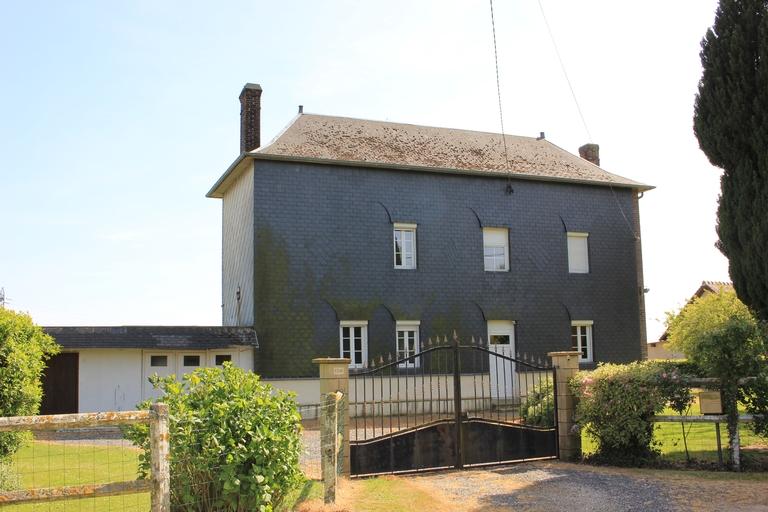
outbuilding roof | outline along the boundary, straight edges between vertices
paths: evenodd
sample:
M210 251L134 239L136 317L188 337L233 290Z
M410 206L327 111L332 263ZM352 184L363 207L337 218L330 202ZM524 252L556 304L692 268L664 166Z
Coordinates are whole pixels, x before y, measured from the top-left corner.
M244 153L227 171L208 193L208 197L221 197L230 176L242 160L249 158L271 160L306 161L318 163L470 174L477 174L539 180L575 182L647 190L653 187L609 172L590 162L561 148L545 139L483 132L303 113L299 115L269 144L249 153Z
M92 327L74 326L72 327L44 327L45 332L50 334L64 349L102 348L178 349L218 349L241 345L257 347L258 343L255 331L251 328L243 327L199 326L104 326Z

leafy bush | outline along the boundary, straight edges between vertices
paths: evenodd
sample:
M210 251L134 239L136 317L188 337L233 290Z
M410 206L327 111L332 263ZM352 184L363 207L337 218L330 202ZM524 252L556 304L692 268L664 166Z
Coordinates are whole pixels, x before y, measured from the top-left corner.
M29 315L2 308L0 308L0 416L17 416L37 414L42 397L41 377L44 369L46 360L59 351L59 347L52 338L43 332L42 328L35 325ZM28 435L20 432L0 433L0 460L14 453Z
M596 370L578 372L569 384L579 400L576 410L576 422L597 441L597 457L615 463L637 463L655 456L659 452L652 446L653 428L650 418L663 411L667 404L677 411L683 412L693 400L690 388L686 383L686 379L672 362L644 361L622 365L614 364L601 364Z
M528 425L546 427L554 426L554 387L551 379L546 379L538 385L534 386L532 390L528 395L521 408L521 415L524 423Z
M167 404L169 409L171 488L172 510L177 511L272 511L301 479L298 463L300 448L300 418L293 396L261 382L257 375L226 363L223 368L199 368L179 382L172 376L165 378L153 377L153 384L165 393L157 400ZM151 467L148 425L138 425L127 429L127 437L143 449L140 461L141 476L147 476ZM138 407L147 409L152 403L146 400Z

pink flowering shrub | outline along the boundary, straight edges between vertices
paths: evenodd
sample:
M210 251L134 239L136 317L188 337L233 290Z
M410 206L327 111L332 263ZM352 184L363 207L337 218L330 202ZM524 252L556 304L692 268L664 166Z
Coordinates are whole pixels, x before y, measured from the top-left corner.
M651 417L662 412L668 404L675 410L682 412L689 406L693 399L687 379L673 363L657 361L645 361L626 364L603 364L593 371L578 372L569 383L578 400L576 411L576 423L597 441L597 458L615 462L634 462L654 457L657 451L652 445L653 431Z

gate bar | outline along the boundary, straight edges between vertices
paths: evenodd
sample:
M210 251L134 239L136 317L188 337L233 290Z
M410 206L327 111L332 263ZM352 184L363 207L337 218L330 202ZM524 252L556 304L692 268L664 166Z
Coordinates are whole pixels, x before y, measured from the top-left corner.
M455 330L453 336L454 375L454 395L456 442L456 468L459 469L463 468L463 448L462 444L463 440L462 429L462 416L460 368L459 347L459 341Z

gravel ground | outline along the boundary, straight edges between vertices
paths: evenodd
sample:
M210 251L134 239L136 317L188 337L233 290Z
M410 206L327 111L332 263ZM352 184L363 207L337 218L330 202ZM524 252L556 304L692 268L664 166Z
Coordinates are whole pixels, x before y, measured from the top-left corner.
M429 489L443 495L447 502L458 503L466 510L578 511L611 512L658 511L674 511L681 510L672 498L656 481L630 477L626 475L594 471L583 466L553 462L529 462L511 466L427 474L409 477L410 482L424 489Z

